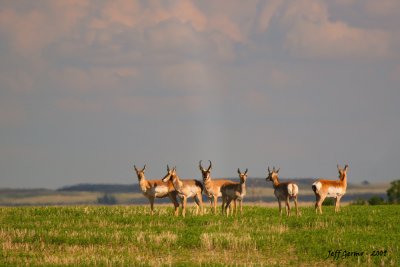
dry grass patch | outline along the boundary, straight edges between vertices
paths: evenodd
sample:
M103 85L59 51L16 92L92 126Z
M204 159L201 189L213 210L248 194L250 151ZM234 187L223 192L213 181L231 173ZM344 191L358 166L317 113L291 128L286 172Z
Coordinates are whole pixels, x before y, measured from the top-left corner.
M253 241L249 234L242 234L224 233L203 233L200 237L202 247L208 250L219 249L223 249L234 250L234 251L246 249L256 250L257 248L255 241Z
M155 246L153 245L159 246L163 246L170 247L175 244L178 238L177 234L167 231L168 232L163 232L155 234L150 232L141 232L137 234L136 239L138 243L143 245L145 248L147 244L148 245Z

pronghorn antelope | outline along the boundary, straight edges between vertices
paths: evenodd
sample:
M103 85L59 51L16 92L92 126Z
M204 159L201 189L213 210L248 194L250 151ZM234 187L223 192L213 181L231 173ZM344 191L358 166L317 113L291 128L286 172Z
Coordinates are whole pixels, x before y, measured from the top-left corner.
M211 171L212 165L211 160L208 168L206 169L203 168L201 163L201 159L199 163L199 168L202 174L203 182L205 191L210 200L210 204L213 206L214 210L214 214L216 214L218 197L222 197L221 190L221 186L225 184L230 184L235 183L229 180L212 180L211 177ZM236 199L235 201L235 207L236 205Z
M239 201L240 205L240 212L242 215L242 202L244 197L246 193L246 186L245 181L246 183L248 169L243 173L242 174L240 170L238 167L238 172L240 180L240 182L233 182L229 184L225 184L221 186L222 202L222 215L225 212L227 216L229 216L230 204L234 199L235 210L235 214L237 213L236 204L236 200Z
M322 204L326 197L336 198L335 208L335 212L338 212L340 209L340 200L342 196L346 193L347 183L347 176L348 164L342 170L338 164L337 166L339 176L339 180L327 180L319 179L313 183L312 188L315 194L316 198L315 209L316 213L319 211L322 215Z
M181 198L182 208L182 216L185 217L186 211L187 198L193 198L196 203L196 215L197 215L200 207L202 215L203 209L202 196L203 186L201 182L197 180L193 179L189 180L181 180L176 171L176 166L171 171L167 164L167 168L168 174L161 180L164 182L172 181L173 186L175 189L179 198Z
M296 215L298 216L299 215L298 204L297 206L298 187L295 183L291 182L287 182L281 183L280 184L278 174L280 169L276 170L274 166L272 172L268 166L268 175L266 178L267 181L272 181L273 183L274 193L278 201L279 207L279 211L280 215L282 215L282 211L281 200L285 201L286 206L286 210L287 216L290 216L290 205L289 200L293 198L294 202L296 210Z
M144 173L146 168L146 164L141 170L137 169L134 164L134 168L136 172L141 190L144 196L147 197L150 203L151 211L152 216L154 212L154 198L162 198L169 197L173 203L175 208L175 214L177 217L178 213L179 204L176 198L177 193L172 184L172 182L168 182L166 183L160 180L146 180Z

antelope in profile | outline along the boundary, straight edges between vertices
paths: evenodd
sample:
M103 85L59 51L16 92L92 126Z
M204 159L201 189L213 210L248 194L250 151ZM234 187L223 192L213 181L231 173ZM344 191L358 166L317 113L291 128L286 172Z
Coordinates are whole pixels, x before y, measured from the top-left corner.
M244 197L246 193L246 185L245 183L247 179L247 176L248 168L243 174L238 167L238 172L240 180L240 182L233 182L228 184L228 183L221 186L222 202L222 214L226 213L227 216L229 216L230 204L233 199L235 208L235 214L237 214L236 204L236 200L239 201L240 205L240 212L242 215L242 202Z
M145 173L146 165L140 171L134 164L134 169L136 172L139 182L140 187L143 194L149 201L150 203L151 213L152 216L154 212L154 198L162 198L169 197L173 203L175 208L175 217L178 213L179 204L176 197L177 193L172 184L172 182L164 182L160 180L146 180L144 173Z
M339 176L339 180L329 180L319 179L313 183L312 188L315 194L316 198L315 209L316 213L320 212L322 215L322 204L326 197L336 198L335 208L335 212L340 211L340 200L346 192L347 184L347 176L348 164L342 170L338 164L337 166Z
M212 205L214 209L214 214L216 214L218 197L222 197L221 188L224 184L230 184L235 183L229 180L221 180L223 179L216 180L212 180L211 177L211 171L212 165L211 160L208 168L206 169L203 168L201 163L201 159L199 163L199 168L202 174L203 182L205 191L210 200L211 207ZM235 208L236 206L236 199L235 201Z
M196 203L196 215L197 215L200 207L202 214L203 210L202 196L203 186L201 182L197 180L193 179L189 180L181 180L176 171L176 166L171 171L167 164L167 169L168 173L161 181L166 182L171 181L173 186L175 189L179 198L181 198L182 208L182 216L185 217L187 200L189 198L193 198Z
M266 178L267 181L272 181L273 183L274 193L278 201L279 207L279 211L280 215L282 215L282 211L281 200L285 201L286 206L286 210L287 216L290 216L290 205L289 200L293 198L294 202L296 210L296 215L299 216L298 204L297 202L298 190L299 192L298 187L295 183L291 182L287 182L281 183L280 184L278 174L280 169L276 170L274 166L272 172L268 166L268 175Z

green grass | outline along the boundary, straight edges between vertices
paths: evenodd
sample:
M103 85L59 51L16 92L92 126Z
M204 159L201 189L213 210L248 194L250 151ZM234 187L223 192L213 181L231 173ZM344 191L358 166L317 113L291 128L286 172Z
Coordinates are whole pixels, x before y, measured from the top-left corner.
M400 265L400 206L344 206L339 214L334 213L334 207L323 207L324 215L315 215L313 208L301 208L302 217L279 217L277 208L244 206L244 215L226 218L220 215L207 214L202 216L194 216L190 211L186 218L172 216L173 211L171 207L156 207L156 215L150 216L148 206L121 206L105 207L101 206L55 207L30 207L0 208L0 265L142 265L157 266L172 265L177 266L196 265L213 266L217 265L275 266L297 265L310 266L320 265L333 266L374 265L396 266ZM337 251L363 252L364 255L336 259L328 256L328 251ZM370 256L374 251L387 251L385 256Z

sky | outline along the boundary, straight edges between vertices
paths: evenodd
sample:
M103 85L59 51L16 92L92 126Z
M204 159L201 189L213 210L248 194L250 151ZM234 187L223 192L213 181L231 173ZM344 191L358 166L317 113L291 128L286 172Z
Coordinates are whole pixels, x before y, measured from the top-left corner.
M0 188L55 188L78 183L138 183L133 165L141 168L145 163L147 179L161 178L166 174L166 165L175 166L181 178L202 178L197 164L201 159L206 167L210 159L213 164L212 177L237 177L237 168L248 169L249 177L266 177L268 166L280 167L281 177L314 177L337 178L337 165L349 164L348 178L350 183L371 182L386 182L400 178L400 0L361 0L177 1L171 0L115 1L60 0L26 1L0 0Z

